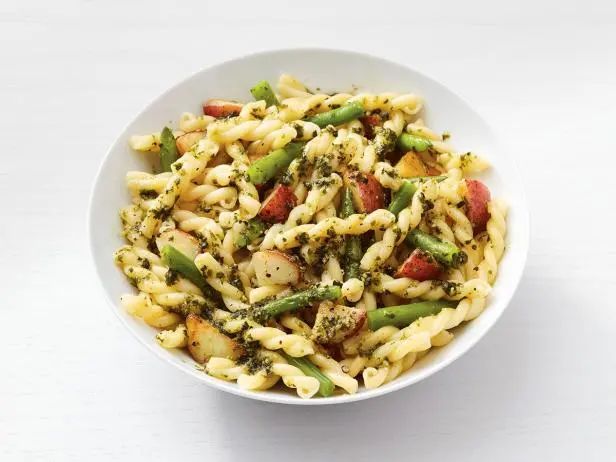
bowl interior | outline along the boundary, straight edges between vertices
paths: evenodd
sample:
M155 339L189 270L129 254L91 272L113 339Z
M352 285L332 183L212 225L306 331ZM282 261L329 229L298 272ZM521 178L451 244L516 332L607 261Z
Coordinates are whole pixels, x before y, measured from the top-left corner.
M513 162L496 140L490 128L473 109L448 89L431 79L406 67L378 58L356 53L341 51L308 49L267 52L237 59L203 70L175 86L155 100L129 124L107 153L95 182L90 205L89 227L92 253L96 269L111 307L126 327L156 355L202 381L225 391L265 401L300 404L319 404L354 401L380 395L412 384L430 375L459 357L481 338L500 316L509 302L521 277L528 247L528 217L520 178ZM167 123L176 126L181 112L201 113L201 101L216 97L252 101L249 90L258 80L267 79L274 84L282 72L292 74L312 88L324 91L348 91L354 86L365 92L415 92L425 100L424 121L436 131L449 131L452 135L451 143L459 150L471 150L485 156L494 166L482 176L492 191L493 197L503 197L509 205L507 249L500 267L498 280L490 297L488 306L481 316L456 331L456 337L449 345L434 350L398 379L375 390L362 389L355 395L341 395L325 399L317 397L304 401L288 391L278 390L255 392L241 390L234 384L212 378L197 370L191 358L185 352L165 350L156 344L154 329L126 313L119 303L120 294L134 291L113 262L112 253L124 243L117 211L131 201L123 182L127 170L152 170L146 156L130 151L127 142L131 134L156 132Z

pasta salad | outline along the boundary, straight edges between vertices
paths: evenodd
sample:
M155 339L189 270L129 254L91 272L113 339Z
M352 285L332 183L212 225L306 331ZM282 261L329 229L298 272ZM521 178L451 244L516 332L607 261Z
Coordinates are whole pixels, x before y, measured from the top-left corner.
M161 132L130 137L129 145L151 157L156 173L129 171L125 180L133 202L119 211L126 244L115 252L115 261L137 291L120 297L126 311L161 331L155 336L161 347L186 349L204 372L221 380L236 381L243 389L266 390L281 382L303 398L357 392L360 380L368 390L394 380L432 348L450 343L455 327L478 316L484 308L505 248L506 206L492 197L486 184L470 177L488 167L487 161L470 152L456 152L448 143L449 134L438 134L423 124L421 99L413 94L351 92L330 94L310 90L291 75L281 75L275 92L266 80L250 89L255 101L244 103L217 99L204 102L202 115L182 113L176 128L164 127Z

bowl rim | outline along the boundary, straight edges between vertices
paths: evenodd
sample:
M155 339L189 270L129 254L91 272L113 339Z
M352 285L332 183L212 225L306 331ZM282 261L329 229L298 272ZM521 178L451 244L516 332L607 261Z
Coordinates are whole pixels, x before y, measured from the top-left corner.
M130 332L132 337L163 362L186 374L190 375L201 382L223 391L246 398L271 403L301 405L328 405L355 402L386 395L417 383L444 369L472 349L495 325L509 306L521 282L526 265L530 242L530 215L523 182L515 159L496 134L493 128L480 113L463 98L441 82L410 66L390 59L355 50L330 47L291 47L262 50L227 59L200 69L177 81L155 97L127 122L106 151L98 166L90 191L86 217L86 224L90 257L98 280L98 288L102 291L109 308L124 327ZM466 344L451 352L435 366L429 367L420 373L407 378L399 377L386 385L360 393L303 399L291 394L269 393L241 389L236 384L212 377L197 369L191 370L163 355L164 349L155 343L148 343L137 334L124 318L120 316L118 303L112 299L102 283L103 275L96 256L93 232L93 222L95 214L93 205L98 186L101 181L103 171L117 145L133 123L169 94L203 72L208 72L231 63L251 58L265 58L270 55L290 53L294 52L343 54L378 61L410 71L450 94L475 114L492 136L502 155L506 157L511 166L506 177L517 179L519 206L515 213L519 215L521 233L516 235L519 262L517 272L509 278L509 295L503 307L490 324L474 338Z

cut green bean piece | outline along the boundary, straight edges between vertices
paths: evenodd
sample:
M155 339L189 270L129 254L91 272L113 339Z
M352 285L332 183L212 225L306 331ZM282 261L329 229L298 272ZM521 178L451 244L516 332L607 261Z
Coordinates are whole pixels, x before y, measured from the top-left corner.
M335 386L333 382L318 369L318 367L304 357L292 357L282 351L282 354L289 364L298 368L307 376L316 378L319 382L319 394L324 397L332 396Z
M408 233L406 240L411 246L419 248L429 253L438 261L444 265L451 267L456 267L466 262L468 257L465 252L461 250L454 244L448 241L442 240L436 237L416 229Z
M162 261L171 269L177 272L201 289L206 299L211 303L220 298L219 294L209 285L202 274L192 260L174 247L170 245L166 245L161 252Z
M171 164L177 160L178 156L176 141L174 136L172 132L168 127L164 127L161 133L160 138L160 164L162 172L171 172Z
M335 300L341 297L341 288L337 286L316 286L270 302L255 310L255 317L262 321L275 317L283 313L288 312L295 311L306 307L317 301L330 300Z
M396 216L405 208L409 205L417 189L417 183L428 180L434 180L438 182L443 181L447 176L429 176L427 177L415 177L404 180L401 187L395 193L389 206L388 210Z
M364 109L362 104L358 102L352 102L333 110L318 114L308 119L308 121L314 123L322 128L331 125L335 126L343 124L361 117L364 113Z
M358 278L360 275L360 263L362 256L361 240L360 236L354 235L348 235L345 237L344 260L344 279L345 281L352 278ZM347 218L355 213L355 209L353 204L352 193L349 187L344 188L341 204L340 212L339 214L341 218Z
M283 171L287 169L291 162L300 154L305 143L299 142L293 142L288 144L284 147L270 152L250 165L247 172L250 182L257 185L263 184L276 176Z
M403 305L380 308L367 312L369 330L375 331L384 326L394 326L399 328L403 328L408 326L418 319L422 317L438 314L443 308L448 307L454 308L457 302L438 300L436 301L427 301Z
M410 151L421 152L426 150L432 146L432 142L430 140L408 133L403 133L398 137L397 144L398 148L404 151Z
M406 180L394 195L390 204L388 210L392 213L397 217L399 213L409 205L417 189L416 183Z
M268 81L264 80L257 83L250 91L253 96L257 101L264 100L267 107L272 106L277 106L279 103L277 98L275 94Z

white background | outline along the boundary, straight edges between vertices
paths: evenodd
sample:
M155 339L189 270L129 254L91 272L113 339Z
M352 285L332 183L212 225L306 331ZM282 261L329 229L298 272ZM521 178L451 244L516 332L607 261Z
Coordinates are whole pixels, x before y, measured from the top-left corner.
M554 460L616 460L616 249L614 232L616 188L616 3L609 1L538 1L366 2L235 2L69 1L11 2L0 3L0 238L2 262L0 266L0 460L353 460L464 460L483 461ZM150 100L172 84L203 67L253 51L292 46L329 46L364 51L408 64L447 85L476 107L511 148L523 173L531 214L531 247L526 273L512 304L493 330L469 354L424 382L382 398L340 406L303 408L254 402L209 389L154 358L121 327L104 302L88 254L85 226L88 196L98 164L118 132Z

